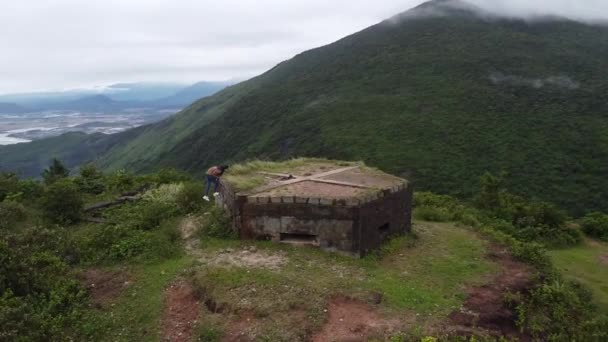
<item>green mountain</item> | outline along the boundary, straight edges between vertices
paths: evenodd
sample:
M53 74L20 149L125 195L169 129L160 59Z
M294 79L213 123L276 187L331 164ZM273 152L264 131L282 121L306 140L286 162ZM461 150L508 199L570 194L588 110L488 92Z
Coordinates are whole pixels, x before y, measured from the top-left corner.
M479 176L486 171L507 171L511 190L525 195L561 204L575 214L592 209L608 210L608 97L608 80L602 75L608 66L608 27L555 18L532 21L499 18L480 11L462 2L449 0L430 2L327 46L302 53L259 76L197 102L168 120L109 138L102 151L95 151L99 164L108 169L128 168L138 171L148 171L166 166L174 166L197 173L214 163L252 158L287 158L300 155L359 160L414 180L417 188L463 196L471 194ZM11 162L13 152L28 145L0 149L2 164Z

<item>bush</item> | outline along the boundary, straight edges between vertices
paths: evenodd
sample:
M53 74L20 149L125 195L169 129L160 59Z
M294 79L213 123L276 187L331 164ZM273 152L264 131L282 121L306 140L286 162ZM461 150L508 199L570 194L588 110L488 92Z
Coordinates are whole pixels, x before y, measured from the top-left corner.
M128 191L133 190L136 185L136 177L131 173L125 170L121 169L106 177L107 179L106 181L110 189L118 191Z
M207 237L223 239L234 239L238 238L238 234L233 228L231 219L227 212L217 207L213 207L206 215L207 218L203 227L201 230L203 237Z
M19 180L16 174L12 173L0 172L0 202L4 201L9 194L19 193Z
M448 209L441 207L417 207L414 211L414 215L416 219L421 220L436 222L445 222L454 220L454 216Z
M44 180L45 184L50 185L57 181L68 177L71 171L65 167L58 159L54 158L51 163L49 167L43 171L42 176Z
M32 252L31 248L35 247L16 244L10 244L4 240L0 240L0 336L2 340L36 341L61 340L74 340L69 336L72 328L78 324L80 318L79 311L83 308L86 301L86 293L75 279L66 264L49 252L38 251Z
M531 291L526 301L517 307L518 317L518 325L530 332L533 336L554 341L570 341L591 333L586 329L594 317L595 308L589 303L592 303L591 293L576 283L569 282L554 281L550 283L546 283Z
M100 228L88 236L84 242L82 248L85 252L83 258L86 261L95 263L104 262L114 262L126 260L133 260L149 262L173 256L178 252L176 234L167 229L158 232L154 232L137 230L125 225L109 225Z
M190 182L184 184L181 190L177 195L176 202L181 211L185 213L189 213L194 212L200 209L204 204L202 198L205 188L204 183L194 182Z
M79 177L76 178L76 182L77 183L82 192L92 194L102 194L105 190L104 176L102 172L97 169L93 164L88 164L79 169Z
M461 205L453 198L449 196L445 195L439 195L429 192L417 192L414 194L413 203L414 207L440 207L450 209Z
M24 220L28 217L24 206L17 202L10 200L6 200L0 203L0 229L7 229L12 228L15 224Z
M18 186L18 192L20 195L20 200L36 200L40 197L44 190L43 186L40 182L33 180L30 179L26 180L20 180Z
M62 179L55 182L47 188L42 198L42 203L41 203L45 218L52 222L68 224L76 222L81 218L84 202L77 185L71 179Z
M151 180L158 184L180 183L185 182L191 181L192 177L188 174L182 171L177 170L173 168L165 168L156 173L157 174L152 175Z
M595 212L587 215L583 218L581 223L581 227L584 233L589 236L595 238L605 241L608 241L608 215L599 212Z
M177 206L173 203L142 201L141 202L132 204L126 204L120 207L114 208L105 212L104 216L113 222L120 223L132 229L139 230L152 230L158 227L163 221L177 215L178 210Z
M152 202L159 202L167 204L176 204L176 200L183 188L183 184L164 184L156 188L148 191L144 193L143 198L145 201Z

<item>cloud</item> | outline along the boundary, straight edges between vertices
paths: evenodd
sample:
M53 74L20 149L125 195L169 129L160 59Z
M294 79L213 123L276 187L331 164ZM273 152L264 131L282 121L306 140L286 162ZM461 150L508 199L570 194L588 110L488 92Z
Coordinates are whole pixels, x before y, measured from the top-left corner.
M569 77L564 75L554 76L550 76L542 79L538 78L528 78L516 75L506 75L499 72L490 74L489 78L492 83L497 84L504 84L513 86L528 87L539 89L548 86L552 86L572 90L580 88L580 83L575 81Z
M199 0L116 0L94 1L70 0L0 0L0 40L2 47L0 54L0 93L28 91L42 89L59 89L142 81L193 82L201 80L219 80L251 77L264 71L302 51L329 43L422 3L422 0ZM588 20L608 17L608 1L601 0L469 0L474 4L494 13L512 16L559 15Z

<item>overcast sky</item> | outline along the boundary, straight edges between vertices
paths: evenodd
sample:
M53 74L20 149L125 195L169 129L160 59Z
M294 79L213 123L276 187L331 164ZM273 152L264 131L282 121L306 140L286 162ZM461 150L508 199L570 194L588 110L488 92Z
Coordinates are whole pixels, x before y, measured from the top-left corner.
M262 72L302 51L329 43L424 2L420 0L126 0L87 1L83 0L0 0L0 93L94 87L120 82L148 81L185 83L206 80L244 79ZM585 19L608 19L608 0L471 0L471 2L497 13L522 16L552 14Z

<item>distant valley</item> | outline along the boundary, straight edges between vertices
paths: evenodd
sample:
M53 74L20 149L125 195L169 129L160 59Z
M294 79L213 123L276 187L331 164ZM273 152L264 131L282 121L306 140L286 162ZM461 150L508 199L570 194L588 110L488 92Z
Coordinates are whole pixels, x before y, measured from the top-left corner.
M197 99L212 95L231 83L228 82L201 82L191 85L134 83L130 84L115 84L100 90L79 90L60 92L43 92L37 93L0 95L0 145L6 145L29 142L35 140L57 136L68 132L99 133L109 134L121 132L128 129L159 121L177 112Z

